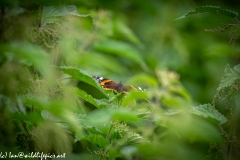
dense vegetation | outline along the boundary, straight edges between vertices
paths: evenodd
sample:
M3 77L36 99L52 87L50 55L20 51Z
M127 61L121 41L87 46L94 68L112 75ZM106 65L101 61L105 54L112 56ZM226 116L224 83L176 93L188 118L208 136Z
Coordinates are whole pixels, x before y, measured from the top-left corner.
M149 1L121 0L112 1L98 0L82 1L78 0L66 1L14 1L5 0L0 3L0 123L0 158L10 158L9 154L16 155L20 152L24 152L26 159L32 159L31 153L44 153L48 159L58 159L49 155L61 155L65 159L122 159L131 160L160 159L193 160L212 159L227 160L238 159L240 147L240 130L238 126L240 109L239 84L240 75L238 31L239 27L238 11L233 2L228 4L220 3L215 6L188 0L184 3L176 1L169 2L153 0ZM145 91L132 90L128 93L116 93L110 90L104 90L96 80L91 77L95 75L109 78L117 82L121 81L125 84L132 84L142 87ZM8 153L7 157L3 156Z

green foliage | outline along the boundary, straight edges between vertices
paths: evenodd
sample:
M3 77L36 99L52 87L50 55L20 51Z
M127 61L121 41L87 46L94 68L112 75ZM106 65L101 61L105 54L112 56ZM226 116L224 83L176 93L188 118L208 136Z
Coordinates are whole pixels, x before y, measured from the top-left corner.
M84 72L78 69L79 68L71 67L61 66L60 68L63 73L67 74L73 77L74 78L89 84L95 87L104 93L101 86L90 76L88 75Z
M67 154L66 159L124 159L128 160L139 159L175 159L179 160L192 159L205 159L210 143L230 148L228 142L238 142L234 135L234 127L228 135L225 126L233 122L237 124L239 110L235 109L239 104L238 99L234 97L238 91L240 66L236 65L233 69L228 65L225 69L225 73L219 86L215 98L221 100L221 94L227 91L228 102L232 107L232 117L225 113L218 103L198 105L203 102L193 97L194 93L201 93L196 90L188 92L197 85L206 85L204 71L208 71L207 81L211 81L215 86L220 77L213 75L222 70L218 68L226 61L214 62L217 58L208 53L202 55L199 47L208 48L213 45L207 42L207 47L202 47L202 42L212 39L208 37L189 39L185 36L192 34L198 36L196 32L185 28L188 31L183 31L179 28L174 29L172 20L175 15L166 14L167 2L150 4L146 2L122 1L122 6L118 0L110 3L110 8L103 7L104 1L95 2L91 1L71 1L74 5L57 6L58 1L48 1L18 2L20 7L14 5L8 2L1 8L0 25L0 112L1 119L0 140L1 151L23 151L27 153L36 152L41 152L49 154ZM116 86L120 80L126 85L131 84L142 87L144 91L132 90L127 94L110 91L105 91L99 83L92 77L94 75L102 76L116 80ZM203 6L192 11L177 19L200 13L218 13L236 19L238 13L213 6ZM123 7L127 13L111 10L113 4ZM200 87L203 97L212 96L213 92ZM198 59L192 62L191 57ZM199 68L199 62L204 64ZM131 7L137 9L132 11ZM226 117L231 118L231 122ZM223 151L222 155L227 154ZM187 90L186 86L190 86Z
M200 13L215 13L224 15L230 17L234 18L238 16L238 13L234 11L229 10L220 8L219 6L213 6L209 5L211 6L204 6L198 7L194 10L190 11L186 14L174 20L177 20L182 19L190 15L192 15Z
M109 141L108 143L107 139L100 135L94 134L92 134L88 136L83 137L85 138L84 139L90 142L95 145L96 145L101 148L103 148L109 145Z
M201 105L196 107L192 107L190 111L191 113L201 116L208 118L210 118L214 120L216 122L220 124L222 124L226 122L227 120L225 116L218 112L218 110L217 110L212 106L209 104L203 104L205 105Z
M71 91L76 95L86 101L90 103L96 107L99 108L105 107L104 108L106 107L100 105L102 104L98 101L100 100L95 99L90 95L85 92L84 91L77 88L72 88Z
M221 82L218 87L217 89L218 91L223 89L232 85L240 79L240 71L239 67L240 65L235 66L233 69L231 68L229 64L225 67L224 76L222 78Z
M54 23L58 23L59 22L61 17L69 15L81 17L85 17L89 16L89 14L87 15L79 14L75 5L66 5L68 6L64 6L56 8L53 6L45 6L43 7L41 13L42 11L41 22L41 27L45 27L48 24Z
M121 57L123 57L129 59L133 62L137 63L140 66L145 70L147 70L148 69L143 59L140 55L137 50L128 44L123 42L111 40L107 40L97 43L94 47L95 49L102 52L106 52L111 54L115 54Z

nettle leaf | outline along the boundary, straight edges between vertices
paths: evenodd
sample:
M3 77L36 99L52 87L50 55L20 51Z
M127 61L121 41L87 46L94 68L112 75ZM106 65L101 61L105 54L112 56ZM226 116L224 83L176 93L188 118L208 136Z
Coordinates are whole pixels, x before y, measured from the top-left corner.
M198 7L194 10L190 11L186 14L174 20L177 20L182 19L190 15L192 15L200 13L215 13L224 15L230 17L234 18L238 16L238 13L234 11L229 10L220 8L219 6L214 6L208 5L210 6L204 6Z
M111 120L115 119L127 122L128 121L137 121L139 119L136 112L133 111L125 108L106 108L108 109L96 110L95 110L89 113L88 115L88 119L91 124L94 124L94 126L98 126L99 125L101 126L110 122L111 122Z
M87 14L79 14L77 10L77 7L74 5L67 5L69 6L64 6L56 8L53 6L44 6L42 12L41 22L42 26L43 27L48 24L50 23L54 23L58 22L59 18L63 16L70 15L81 17L86 17L91 15Z
M227 122L227 120L225 116L218 112L218 110L217 110L210 104L203 104L205 105L201 105L196 107L192 107L190 110L191 113L201 116L208 118L209 118L217 123L221 124Z
M139 52L134 48L127 43L119 41L113 40L106 40L98 43L94 46L94 50L95 49L98 51L104 52L117 55L123 57L124 57L133 61L140 65L143 69L148 70L148 68L144 61L145 60L141 57Z
M240 64L239 64L235 66L234 65L234 70L235 70L240 73Z
M61 66L59 67L62 72L71 76L76 79L84 82L88 84L93 86L98 89L105 95L105 93L101 86L100 87L99 83L97 83L95 79L93 79L90 75L86 74L83 70L82 72L79 68L73 67Z
M82 139L84 139L92 143L93 144L97 145L98 147L103 148L109 145L109 144L108 140L101 135L97 134L93 134L86 136Z
M106 108L104 104L103 106L103 102L102 104L101 101L94 98L90 95L86 93L86 92L75 87L71 87L73 88L70 88L71 92L75 94L77 96L90 103L96 107L100 109L102 108Z
M128 138L127 143L130 144L136 144L141 143L143 139L142 136L136 133L132 132L128 132L127 134Z
M229 63L225 68L225 72L224 70L225 73L221 80L221 81L217 89L218 90L220 90L230 86L234 83L235 83L235 81L240 79L240 65L235 66L234 69L230 68L230 67Z

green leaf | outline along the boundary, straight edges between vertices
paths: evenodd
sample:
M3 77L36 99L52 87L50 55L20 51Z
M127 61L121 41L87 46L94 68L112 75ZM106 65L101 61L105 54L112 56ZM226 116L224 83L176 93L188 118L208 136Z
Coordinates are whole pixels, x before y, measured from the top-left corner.
M21 7L17 6L16 7L9 9L7 7L6 12L6 16L14 16L18 15L27 11L27 10Z
M89 122L95 126L101 125L99 126L101 126L108 123L112 120L115 119L123 121L137 121L138 119L137 113L131 110L124 108L106 108L108 109L96 110L95 110L91 112L88 114L88 118Z
M141 142L142 142L143 138L138 134L133 132L128 132L127 135L128 138L127 143L130 144L137 144Z
M104 105L102 105L100 101L96 99L95 99L90 95L86 93L86 92L75 87L74 87L70 89L72 93L73 93L79 97L90 103L96 107L100 109L101 108L105 108Z
M190 15L192 15L200 13L215 13L224 15L230 17L234 18L238 16L238 13L234 11L229 10L220 8L219 6L214 6L208 5L210 6L204 6L198 7L194 10L190 11L186 14L174 20L177 20L182 19Z
M109 144L108 140L101 135L96 134L93 134L86 136L82 139L84 139L92 143L93 144L97 145L98 147L103 148L109 145Z
M235 81L240 79L240 74L239 69L240 71L239 67L240 69L239 65L235 66L234 69L230 68L230 67L229 63L225 68L225 72L224 70L225 73L221 80L221 81L217 89L218 90L220 90L230 86L234 83L235 83Z
M106 41L102 41L95 45L94 48L98 51L104 52L117 55L128 59L131 60L136 63L140 65L144 70L148 70L148 68L143 59L140 55L140 53L134 48L127 43L114 40L104 40Z
M239 64L235 66L234 65L234 70L235 70L240 73L240 64Z
M16 112L16 113L11 114L11 116L14 120L15 119L23 121L28 121L34 123L38 123L43 122L43 118L41 117L40 113L36 112L27 114L23 114L19 113Z
M201 105L196 107L192 107L190 110L191 113L201 116L212 119L213 120L217 123L221 124L226 122L227 120L225 116L218 112L219 111L215 109L212 105L208 104L203 104L205 105Z
M63 16L70 15L81 17L85 17L90 16L89 14L83 15L84 14L79 14L77 10L77 7L74 5L67 5L69 6L65 6L57 8L56 8L53 6L44 6L43 8L41 22L42 27L43 27L50 23L54 23L58 22L59 18Z
M133 43L137 45L141 48L143 47L143 44L141 42L134 33L126 24L126 22L122 19L124 18L117 17L116 19L115 17L113 24L114 36L121 39L125 41L126 40Z
M105 95L105 93L101 86L100 87L99 83L97 83L95 79L94 79L89 75L79 69L74 67L61 66L59 67L62 72L71 76L76 79L84 82L88 84L93 86L98 89Z
M122 106L126 106L132 102L134 102L138 99L145 99L145 100L147 99L147 95L146 92L137 91L133 90L132 91L131 89L130 94L125 95L124 99L122 99Z

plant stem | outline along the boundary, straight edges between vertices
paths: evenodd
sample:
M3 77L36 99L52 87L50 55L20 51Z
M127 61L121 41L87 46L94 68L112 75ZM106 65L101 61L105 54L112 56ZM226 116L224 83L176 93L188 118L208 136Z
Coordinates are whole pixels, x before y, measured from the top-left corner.
M107 134L106 139L109 140L112 130L114 126L114 119L113 122L112 122ZM103 148L102 150L102 154L100 158L100 160L103 160L105 155L107 152L107 150Z
M239 103L238 101L240 97L238 96L235 97L234 109L232 117L231 128L230 127L230 132L228 140L227 156L227 160L231 160L232 158L232 152L234 144L235 143L236 143L234 136L236 133L236 129L238 125L237 123L238 121L238 116L240 112Z
M41 28L42 27L42 23L40 22L42 22L42 18L43 6L40 6L40 15L38 24L38 28Z
M114 120L111 125L107 134L106 139L109 140L112 130L114 125L113 126Z

